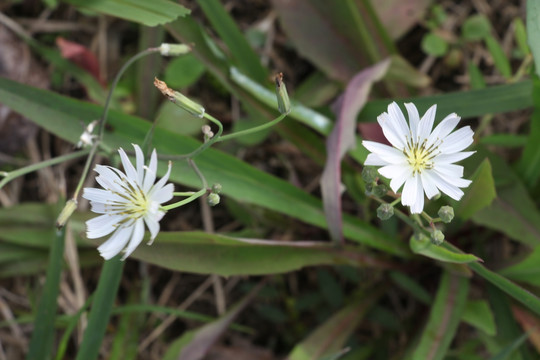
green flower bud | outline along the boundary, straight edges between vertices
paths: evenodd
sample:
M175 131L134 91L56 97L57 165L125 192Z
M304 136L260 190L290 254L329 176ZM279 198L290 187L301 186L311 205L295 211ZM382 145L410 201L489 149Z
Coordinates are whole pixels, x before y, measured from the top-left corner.
M378 218L384 221L389 219L394 215L394 211L393 207L389 204L381 204L377 209L377 214Z
M205 112L205 108L188 98L182 94L169 88L166 83L156 78L154 80L154 85L171 101L176 105L180 107L185 110L191 114L200 118L204 116Z
M436 230L431 233L431 242L435 245L439 246L440 245L444 242L445 237L441 230Z
M367 167L364 167L361 174L363 179L366 184L370 182L374 182L378 175L378 174L377 170L373 167L369 166L365 166Z
M452 207L450 206L443 206L439 209L438 214L438 215L444 223L449 223L453 220L454 216L454 211Z
M220 202L220 197L219 195L215 193L208 194L207 201L210 206L215 206L219 204Z
M276 93L279 113L284 114L288 114L291 110L290 102L287 90L284 82L283 81L283 75L284 74L280 73L275 77Z
M187 45L183 44L174 44L162 43L159 48L160 52L161 55L166 56L177 56L189 53L191 51L191 47Z
M368 196L373 194L374 189L376 186L377 185L376 182L372 181L373 182L367 182L365 185L365 192Z
M213 193L220 194L222 190L222 185L218 183L216 183L212 185L212 191Z
M387 185L385 184L380 184L376 186L375 186L373 190L373 194L377 197L381 197L385 196L388 192L389 189Z
M57 219L56 224L56 228L60 229L65 226L70 217L76 209L78 204L76 200L74 199L70 199L65 205Z

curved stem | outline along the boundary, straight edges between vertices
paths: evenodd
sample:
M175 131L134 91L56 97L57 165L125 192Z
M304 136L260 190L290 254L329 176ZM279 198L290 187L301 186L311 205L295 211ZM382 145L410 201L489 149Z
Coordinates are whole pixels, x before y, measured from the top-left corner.
M256 132L266 129L275 125L284 119L287 115L287 113L284 113L275 119L265 124L255 127L241 131L233 133L223 136L216 140L216 142L220 142L229 140Z
M166 211L182 206L193 201L202 196L207 192L206 188L203 188L189 197L185 199L175 203L169 205L163 206L161 208Z

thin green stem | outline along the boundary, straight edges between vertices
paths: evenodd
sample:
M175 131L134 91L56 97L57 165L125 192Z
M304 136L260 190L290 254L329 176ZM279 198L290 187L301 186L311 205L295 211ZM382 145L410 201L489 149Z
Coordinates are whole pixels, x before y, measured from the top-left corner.
M275 125L284 119L287 115L287 113L284 113L275 119L265 124L255 127L241 131L229 134L221 137L216 140L216 142L220 142L229 140L242 136L257 132L266 129Z
M91 151L88 149L83 149L83 150L53 158L45 161L29 165L25 167L9 172L2 174L5 176L0 183L0 189L8 183L14 179L18 177L34 171L66 161L78 158L88 154Z
M193 201L206 194L207 190L206 188L203 188L189 197L185 199L175 203L169 205L163 206L161 208L166 211L182 206Z
M173 192L173 195L176 196L190 196L196 193L192 191L190 192Z
M188 163L192 168L193 170L197 175L200 179L204 189L208 188L208 184L206 179L205 177L199 169L193 159L188 159Z
M209 120L213 123L218 126L218 130L216 134L210 139L194 151L186 155L182 155L181 158L188 158L188 159L196 157L198 155L213 144L214 143L220 138L223 131L223 126L220 121L207 113L205 113L203 117Z

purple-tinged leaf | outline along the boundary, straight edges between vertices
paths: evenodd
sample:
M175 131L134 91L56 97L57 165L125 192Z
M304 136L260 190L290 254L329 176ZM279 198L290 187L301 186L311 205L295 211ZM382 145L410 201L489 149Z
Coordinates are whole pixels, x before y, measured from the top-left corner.
M385 74L390 64L390 60L388 59L364 70L352 78L344 93L337 121L332 132L327 140L327 159L321 182L321 187L325 214L331 237L335 242L343 240L341 201L341 160L347 151L355 146L356 116L366 103L368 95L373 83L381 79Z
M373 1L372 3L375 10L379 17L382 24L387 30L390 37L396 39L403 35L416 24L419 20L423 19L426 11L432 0L411 0L407 1L397 0L386 0L384 1Z

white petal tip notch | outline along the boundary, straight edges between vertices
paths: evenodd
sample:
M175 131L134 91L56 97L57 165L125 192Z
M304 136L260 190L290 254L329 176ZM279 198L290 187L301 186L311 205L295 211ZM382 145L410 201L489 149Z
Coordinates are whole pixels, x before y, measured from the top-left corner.
M134 143L135 155L135 167L131 162L123 149L119 149L124 171L109 166L97 165L94 170L98 173L96 180L103 189L85 188L83 192L83 197L90 201L92 211L101 215L86 222L86 234L89 239L99 238L111 234L110 238L98 247L99 253L105 260L109 260L123 251L122 261L126 259L137 247L143 241L145 224L151 235L151 243L160 229L159 222L164 214L161 204L173 198L174 184L167 184L171 168L170 162L166 175L154 184L157 167L157 156L155 150L152 154L149 165L145 167L143 153L139 146Z
M381 166L378 173L391 180L390 186L396 193L403 185L401 201L404 206L409 206L411 213L422 213L424 206L424 194L430 199L436 196L441 192L458 201L464 193L461 189L467 187L471 182L463 178L463 167L453 164L472 155L474 151L464 151L473 141L473 132L468 126L453 132L459 122L460 118L454 113L448 115L433 129L436 110L436 105L431 106L424 115L420 118L415 105L410 103L405 104L409 118L407 122L403 113L396 103L388 104L388 110L378 117L378 121L386 138L392 146L385 145L369 141L364 141L363 145L370 153L365 165Z

